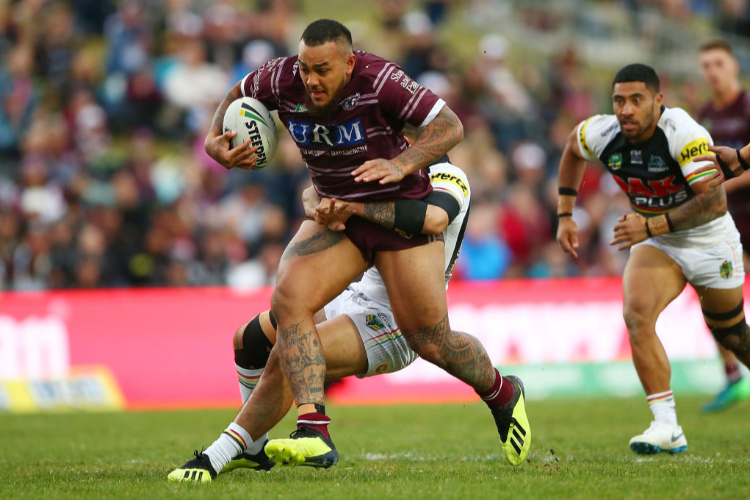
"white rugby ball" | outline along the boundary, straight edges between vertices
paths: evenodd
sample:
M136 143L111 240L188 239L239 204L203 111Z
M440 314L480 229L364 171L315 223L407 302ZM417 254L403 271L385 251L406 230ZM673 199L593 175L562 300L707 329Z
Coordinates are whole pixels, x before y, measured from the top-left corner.
M258 158L253 169L262 169L270 163L276 153L278 144L278 133L274 119L266 107L259 101L250 97L243 97L232 102L228 107L224 116L223 125L223 132L236 131L237 135L231 140L231 147L234 148L250 139L250 147L259 146L255 154Z

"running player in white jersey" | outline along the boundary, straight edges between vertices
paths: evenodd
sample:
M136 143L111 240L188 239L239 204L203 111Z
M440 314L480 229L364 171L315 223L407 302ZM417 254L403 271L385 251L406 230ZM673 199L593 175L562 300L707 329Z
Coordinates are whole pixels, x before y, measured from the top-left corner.
M578 243L577 228L572 216L586 161L598 161L604 164L620 187L628 194L634 213L623 216L615 227L613 244L621 250L630 249L630 257L623 276L624 319L629 332L634 364L655 418L646 432L630 439L630 447L635 453L680 452L687 450L687 440L677 421L674 399L670 386L670 365L665 351L655 331L656 320L664 308L681 293L687 282L698 292L705 321L716 339L747 365L750 360L750 331L743 312L743 294L744 272L739 234L727 209L726 196L722 186L712 188L700 179L712 174L700 170L706 163L696 161L697 156L707 153L711 136L682 109L663 107L658 77L653 69L640 63L620 69L613 82L613 115L597 115L579 124L571 135L560 164L558 210L560 222L557 238L563 250L575 256Z
M278 357L271 350L276 341L276 326L271 311L266 311L241 327L234 336L235 363L239 378L243 407L235 419L212 446L168 475L171 481L208 482L220 473L242 468L269 470L275 465L263 451L268 439L268 432L290 409L292 395L278 363ZM367 377L402 370L418 357L409 347L395 322L383 281L376 268L372 267L364 275L361 281L353 283L339 296L315 316L328 366L328 381L352 375ZM433 191L424 201L429 204L423 223L424 234L442 233L445 244L445 272L446 288L459 253L469 213L470 190L467 178L461 169L447 162L428 167ZM345 224L347 218L355 213L372 221L388 226L387 203L336 204L335 200L320 200L313 190L307 190L303 196L307 214L328 225ZM336 457L330 456L328 466L335 464ZM317 462L304 465L322 466Z

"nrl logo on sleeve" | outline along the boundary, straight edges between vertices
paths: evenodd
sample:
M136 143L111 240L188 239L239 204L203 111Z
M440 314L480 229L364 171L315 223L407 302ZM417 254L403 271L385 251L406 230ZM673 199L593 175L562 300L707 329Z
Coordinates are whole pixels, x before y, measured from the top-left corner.
M357 102L360 98L360 93L357 93L353 95L348 97L341 101L341 103L342 107L346 110L350 110L354 108Z
M733 274L733 266L731 262L729 261L725 261L721 264L720 269L720 273L721 277L725 279L729 279Z
M612 170L616 170L622 167L622 155L621 153L617 153L610 156L608 162L608 168Z

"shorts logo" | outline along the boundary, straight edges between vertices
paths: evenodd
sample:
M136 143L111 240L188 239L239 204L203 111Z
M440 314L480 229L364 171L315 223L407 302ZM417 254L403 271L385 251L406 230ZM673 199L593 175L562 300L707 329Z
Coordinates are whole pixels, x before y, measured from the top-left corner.
M468 196L468 188L465 183L462 179L454 175L446 173L435 173L430 176L431 182L434 183L445 181L455 185L460 188L464 196Z
M381 364L376 368L375 372L378 374L386 373L389 369L389 368L388 364Z
M347 98L342 101L341 102L342 107L346 110L350 110L354 108L357 102L360 98L360 94L356 93L355 95L347 97Z
M622 155L619 153L610 156L608 162L608 168L612 170L616 170L622 167Z
M366 326L374 331L378 331L385 328L384 319L381 314L376 315L372 314L366 317Z
M635 165L638 164L638 165L642 164L642 151L638 150L631 150L630 155L630 160L631 164Z
M731 262L729 261L725 261L721 264L720 269L720 273L721 277L725 279L729 279L733 274L733 266Z
M664 160L660 157L651 155L648 166L648 171L657 173L667 171L668 167Z
M682 150L679 157L679 162L681 167L691 162L696 157L700 155L706 154L709 152L708 145L708 139L704 137L703 138L699 138L687 144Z

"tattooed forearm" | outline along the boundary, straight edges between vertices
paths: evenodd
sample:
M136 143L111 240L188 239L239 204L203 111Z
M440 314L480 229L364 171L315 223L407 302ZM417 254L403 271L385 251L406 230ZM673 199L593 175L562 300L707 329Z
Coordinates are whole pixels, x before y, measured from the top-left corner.
M240 88L240 84L238 83L232 88L217 109L213 117L210 130L209 135L217 136L223 134L223 120L227 109L233 101L242 97L242 92Z
M459 118L445 105L438 114L427 126L422 129L413 144L402 153L391 161L406 173L412 173L428 166L445 154L463 139L463 127Z
M680 231L696 227L707 223L724 215L727 210L727 204L725 192L722 186L709 189L693 198L668 214L671 220L675 231Z
M362 217L377 224L381 225L389 229L393 229L395 225L395 202L366 202L364 206Z
M324 251L343 241L344 237L344 232L325 230L304 240L297 242L291 242L285 250L281 258L282 261L294 256L305 256Z
M417 352L420 356L442 368L452 375L472 386L476 391L483 392L489 390L493 385L495 378L495 373L490 360L482 344L474 337L466 333L450 330L447 314L441 321L434 325L422 328L413 332L403 332L411 349Z
M324 404L324 383L326 375L326 363L320 340L317 331L313 328L306 328L301 322L279 330L277 343L282 367L286 375L297 404L313 403Z

